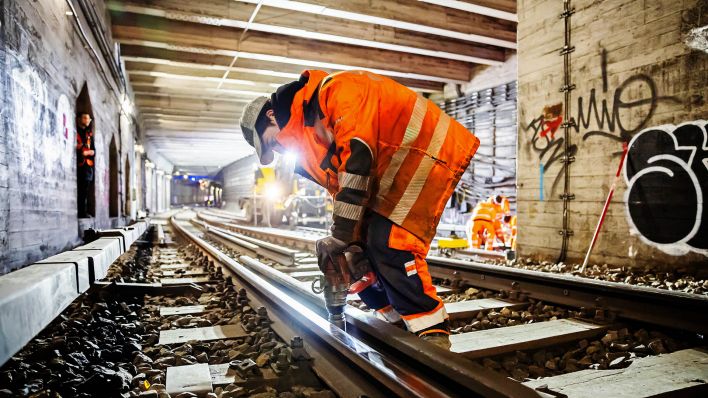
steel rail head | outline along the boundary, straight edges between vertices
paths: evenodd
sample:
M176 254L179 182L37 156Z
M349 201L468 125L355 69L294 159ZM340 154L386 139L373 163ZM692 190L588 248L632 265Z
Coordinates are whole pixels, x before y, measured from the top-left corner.
M179 222L171 221L174 228L203 249L264 295L273 304L290 311L294 315L293 320L310 328L314 334L327 343L343 357L355 364L360 369L369 374L397 395L404 396L446 397L451 396L452 392L444 390L427 380L412 372L401 364L390 358L384 356L367 345L331 324L304 305L236 261L222 253L216 248L181 226Z
M616 312L621 317L699 333L708 333L708 296L699 295L626 284L618 282L604 281L573 276L480 263L433 256L428 256L427 261L433 273L453 275L457 278L467 279L468 283L479 286L485 285L491 288L500 288L525 294L535 298L564 305L583 306L589 308L601 308Z
M434 346L409 333L382 321L373 316L348 305L345 310L348 325L383 344L387 345L394 349L398 357L406 357L423 365L427 372L432 371L438 373L441 379L447 379L448 384L489 397L534 397L538 396L533 390L518 383L509 383L508 379L489 370L461 356ZM319 306L322 314L326 314L325 303L322 295L316 295L293 277L282 273L248 256L240 256L239 261L256 271L284 286L305 296L309 302Z

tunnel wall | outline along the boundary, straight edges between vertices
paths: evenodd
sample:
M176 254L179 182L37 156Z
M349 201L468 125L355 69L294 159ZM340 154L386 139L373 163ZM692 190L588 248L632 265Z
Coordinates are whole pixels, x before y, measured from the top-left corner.
M238 201L241 197L253 194L253 190L255 185L255 168L258 164L255 154L238 160L224 167L216 177L217 180L220 181L223 187L223 195L222 199L225 207L228 209L234 209L238 207Z
M81 227L105 228L125 222L126 217L109 218L109 144L114 137L118 150L118 174L119 214L125 214L125 176L121 173L127 161L132 167L134 160L133 150L134 120L131 116L120 123L120 94L114 94L82 39L65 1L26 1L0 0L2 46L0 50L0 90L4 105L0 114L0 235L0 274L54 254L79 243L79 225L77 221L75 131L76 100L83 86L87 86L93 111L96 149L95 217L82 223ZM96 6L99 16L105 15L102 3ZM104 30L109 25L104 19Z
M575 13L571 19L571 45L575 47L571 55L570 80L575 85L568 110L577 127L570 127L571 154L577 159L570 166L570 191L576 198L570 202L569 223L573 233L569 240L568 261L581 262L588 247L622 156L623 142L629 142L629 153L590 262L643 267L684 267L706 265L708 261L708 221L700 214L708 212L703 206L708 187L708 145L706 133L708 114L706 91L708 56L703 41L704 50L692 49L700 40L691 40L693 28L708 20L708 1L572 0ZM564 43L563 2L554 0L524 0L519 2L518 49L519 79L518 201L518 250L521 256L554 261L561 251L562 203L558 196L564 192L562 165L564 128L554 128L563 116L563 58L559 52Z

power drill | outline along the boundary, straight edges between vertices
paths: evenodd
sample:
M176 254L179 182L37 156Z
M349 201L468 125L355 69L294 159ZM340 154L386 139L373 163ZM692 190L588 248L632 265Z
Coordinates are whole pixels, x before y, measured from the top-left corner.
M362 247L357 245L351 245L342 254L333 257L334 261L329 261L325 264L318 264L323 274L314 280L312 284L312 291L317 294L324 293L325 304L327 309L329 322L345 330L344 308L348 294L356 294L377 281Z

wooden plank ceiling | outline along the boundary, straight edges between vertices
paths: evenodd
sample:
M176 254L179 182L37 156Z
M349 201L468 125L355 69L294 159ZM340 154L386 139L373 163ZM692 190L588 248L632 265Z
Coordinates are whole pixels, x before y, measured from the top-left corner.
M213 172L253 151L243 140L237 123L244 105L255 96L270 94L280 85L296 79L303 69L314 68L331 72L352 69L367 69L390 77L423 94L441 93L445 83L465 83L486 66L501 64L516 48L516 0L240 0L109 0L108 7L111 15L113 36L120 44L120 49L145 129L145 138L182 172Z

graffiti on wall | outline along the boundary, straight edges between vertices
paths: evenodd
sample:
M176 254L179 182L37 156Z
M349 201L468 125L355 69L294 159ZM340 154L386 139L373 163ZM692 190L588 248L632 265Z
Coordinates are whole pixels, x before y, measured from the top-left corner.
M46 127L46 119L44 113L47 102L47 91L44 81L34 69L25 65L19 64L11 68L10 76L14 126L13 136L16 149L18 168L22 175L31 174L35 160L35 153L37 146L41 141L38 136Z
M624 172L627 189L625 196L627 215L630 226L644 241L671 255L682 255L691 251L701 253L708 256L708 222L703 222L703 214L707 210L704 205L705 194L708 190L708 121L700 120L677 125L667 125L648 128L635 135L630 142Z
M16 155L18 177L23 181L32 181L30 177L39 174L46 176L63 177L65 172L71 169L74 157L73 142L73 125L72 108L66 95L61 94L54 105L50 97L47 85L39 72L30 65L15 57L12 63L10 75L10 88L12 115L12 139L10 145Z
M597 88L592 88L587 96L579 96L573 111L576 113L569 130L574 133L583 132L580 143L593 139L608 139L619 142L613 156L619 156L622 152L620 142L629 142L636 133L645 128L661 103L681 103L676 97L660 95L656 83L649 75L642 73L632 74L610 92L607 69L607 52L603 49L601 53L600 73L602 78L602 94L598 95ZM562 103L551 106L546 106L539 116L530 121L527 125L521 124L523 130L531 133L530 146L542 166L543 174L547 174L551 166L563 159L565 155L564 138L561 134L556 136L555 131L561 126L562 118L549 118L551 108L559 116L562 112ZM559 167L553 183L550 188L553 193L564 172L563 168ZM574 156L578 151L578 144L569 145L568 156Z

